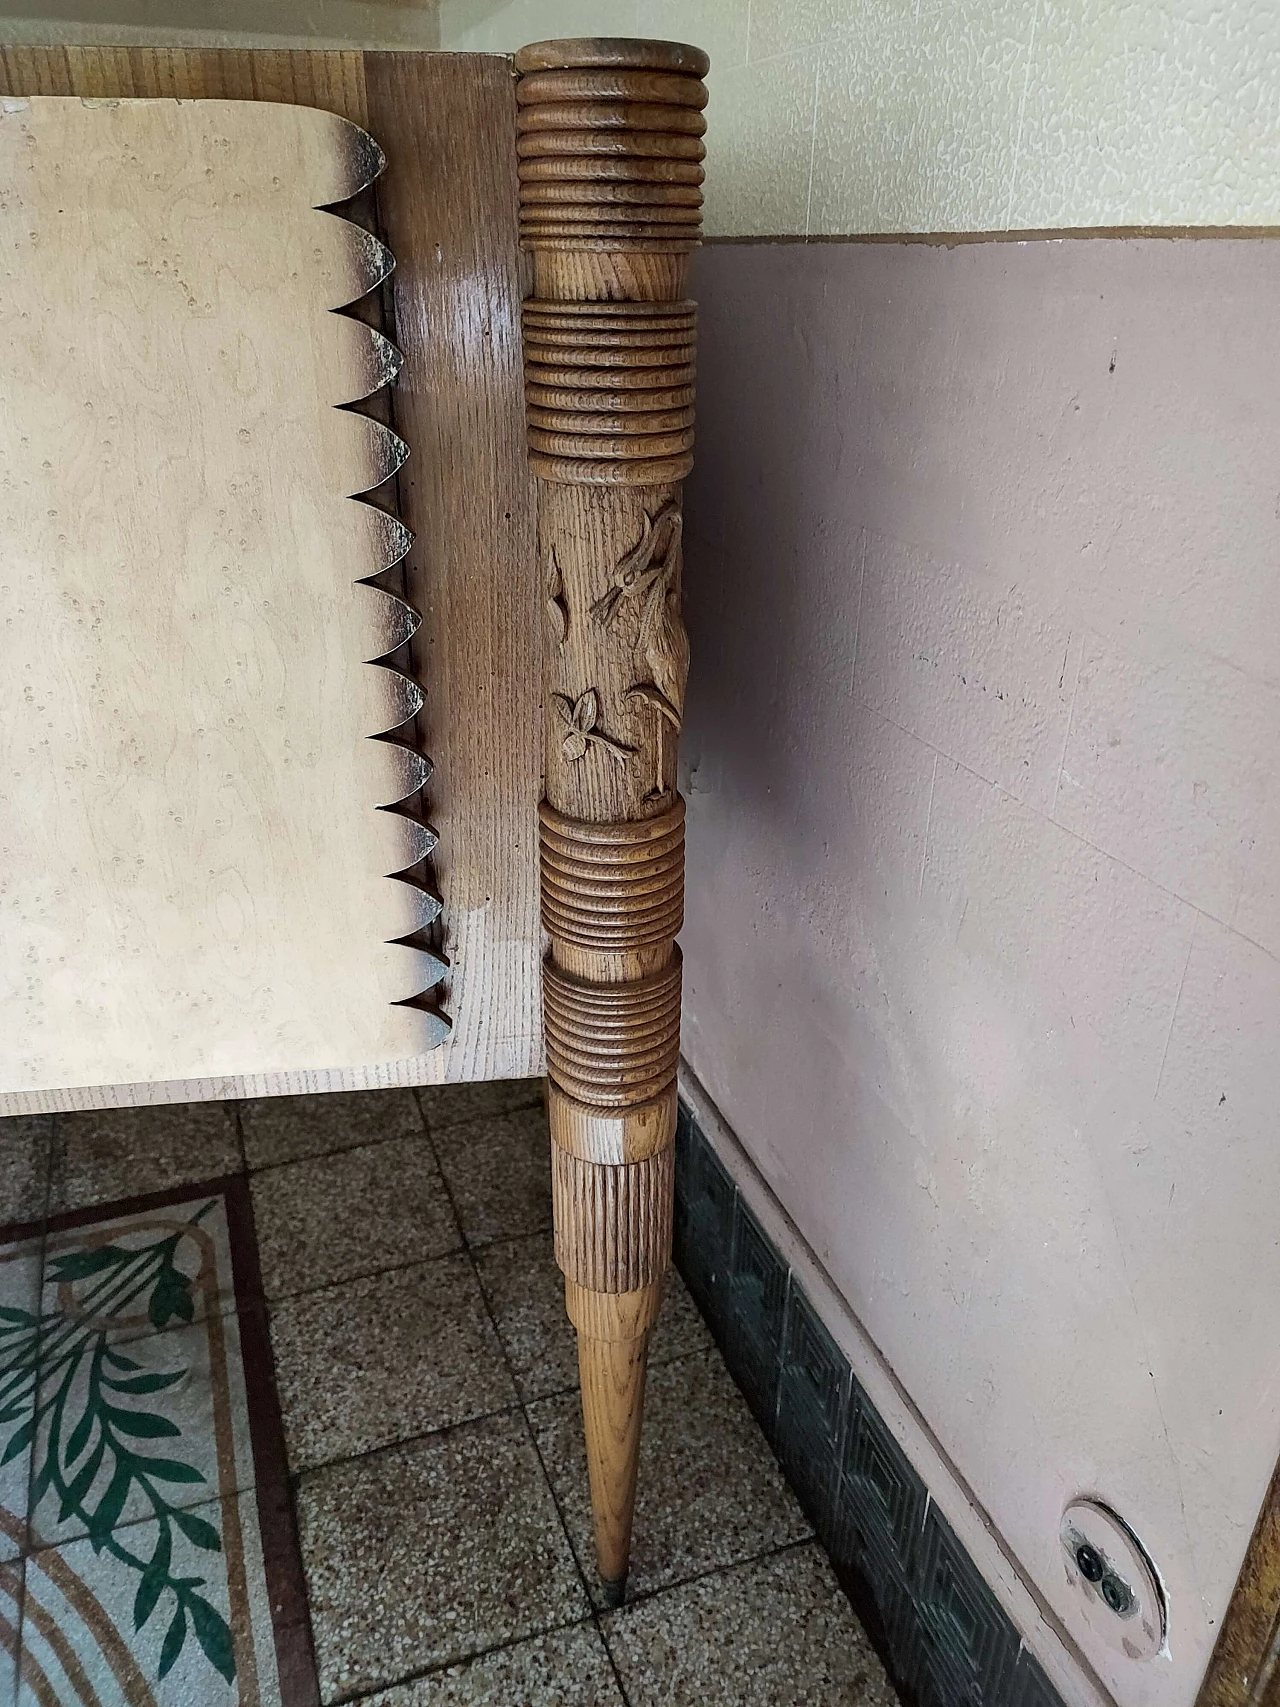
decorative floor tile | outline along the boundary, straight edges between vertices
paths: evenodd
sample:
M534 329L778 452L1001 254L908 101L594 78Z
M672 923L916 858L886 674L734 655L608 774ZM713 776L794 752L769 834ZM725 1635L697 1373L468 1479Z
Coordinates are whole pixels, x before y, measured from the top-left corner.
M510 1113L455 1123L431 1135L466 1238L473 1246L493 1239L543 1232L551 1227L550 1138L545 1111L539 1106Z
M0 1246L0 1562L15 1558L25 1548L37 1366L40 1283L40 1240L22 1239Z
M298 1491L299 1521L324 1702L374 1690L433 1666L453 1663L486 1649L583 1619L589 1608L536 1453L522 1419L506 1413L302 1476Z
M253 1099L240 1105L246 1162L253 1170L395 1138L407 1138L423 1132L423 1119L412 1090L400 1089Z
M31 1521L43 1544L58 1544L182 1510L253 1487L254 1469L237 1316L212 1313L191 1326L119 1340L109 1330L110 1317L76 1318L46 1309L39 1388Z
M354 1455L516 1404L516 1393L468 1257L451 1256L318 1291L278 1305L273 1312L271 1330L289 1461L295 1470Z
M717 1352L712 1352L658 1367L649 1373L628 1593L638 1596L807 1537L812 1532ZM575 1393L531 1405L529 1415L575 1550L594 1593L599 1593L593 1565L589 1499L579 1400Z
M578 1387L576 1336L565 1312L563 1276L555 1264L550 1234L484 1245L475 1255L482 1285L523 1400L530 1401ZM650 1368L711 1346L711 1336L674 1267L666 1276L661 1316L650 1346Z
M360 1707L626 1707L604 1645L592 1623L571 1627L480 1656L474 1660L365 1699Z
M183 1511L179 1521L161 1519L110 1532L97 1545L88 1538L32 1553L26 1561L22 1654L18 1707L46 1707L49 1702L83 1707L241 1707L241 1703L281 1704L262 1536L254 1497L250 1494Z
M416 1093L431 1133L461 1121L488 1117L543 1104L545 1081L540 1078L482 1083L419 1087Z
M45 1115L0 1118L0 1226L39 1220L45 1211L53 1125L52 1117Z
M25 1551L20 1707L310 1707L315 1689L298 1558L272 1383L246 1184L236 1179L70 1214L49 1222L42 1274L30 1241L0 1246L0 1460L0 1535ZM30 1452L30 1523L22 1523L27 1480L17 1501L4 1475ZM0 1650L16 1570L0 1565ZM288 1656L289 1693L282 1692L276 1652ZM29 1396L25 1416L12 1400L24 1393Z
M16 1701L18 1646L25 1565L19 1558L0 1562L0 1702L9 1707Z
M231 1191L189 1188L137 1198L123 1208L108 1204L55 1217L49 1224L44 1260L45 1309L109 1319L111 1335L118 1342L238 1309L261 1294L255 1259L248 1267L233 1260L231 1219L237 1220L239 1243L253 1250L247 1193L239 1180Z
M771 1707L803 1702L806 1707L896 1707L897 1696L817 1544L809 1544L691 1582L603 1618L605 1637L633 1707Z
M49 1212L56 1213L127 1199L237 1173L242 1167L233 1109L226 1104L212 1103L154 1106L61 1114L56 1116Z
M281 1298L456 1250L462 1243L444 1186L424 1133L272 1168L252 1176L251 1186L260 1260L267 1297Z

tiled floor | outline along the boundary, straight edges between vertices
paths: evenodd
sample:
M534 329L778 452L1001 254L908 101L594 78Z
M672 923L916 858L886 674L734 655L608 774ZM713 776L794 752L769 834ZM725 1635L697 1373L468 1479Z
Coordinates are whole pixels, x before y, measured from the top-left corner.
M597 1604L572 1336L551 1254L546 1123L532 1082L0 1122L0 1222L21 1222L0 1243L0 1706L315 1707L356 1701L371 1707L789 1707L892 1707L893 1691L687 1293L674 1272L654 1343L628 1605L609 1613ZM289 1575L295 1513L316 1664L305 1647L302 1578ZM289 1474L286 1484L264 1347L268 1323ZM130 1451L143 1467L116 1483ZM121 1205L150 1192L166 1201Z

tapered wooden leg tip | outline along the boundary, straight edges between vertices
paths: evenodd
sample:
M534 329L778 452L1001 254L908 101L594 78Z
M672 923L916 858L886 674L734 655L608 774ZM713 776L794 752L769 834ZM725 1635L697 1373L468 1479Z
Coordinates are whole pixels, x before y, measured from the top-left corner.
M624 1604L627 1579L625 1574L618 1578L600 1578L602 1596L605 1607L610 1608L620 1607Z

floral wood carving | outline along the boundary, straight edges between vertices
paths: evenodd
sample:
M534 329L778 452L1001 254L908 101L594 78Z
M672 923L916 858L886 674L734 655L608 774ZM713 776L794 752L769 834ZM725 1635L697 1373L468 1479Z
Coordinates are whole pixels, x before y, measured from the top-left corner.
M675 503L667 503L652 520L645 515L642 539L622 560L609 590L592 606L592 616L600 626L611 629L625 603L639 605L639 622L635 650L636 667L646 675L626 692L626 701L651 708L657 715L656 780L648 798L659 798L666 792L664 733L670 727L673 739L680 734L689 664L689 644L680 611L682 515Z
M552 632L561 648L567 642L569 629L569 610L564 594L563 577L553 544L548 553L545 576L546 610Z
M562 743L563 755L572 762L580 761L587 753L590 746L595 745L605 750L616 763L625 764L627 758L635 754L636 749L616 740L598 728L599 702L597 691L590 687L575 701L568 696L557 693L552 695L559 716L566 730Z

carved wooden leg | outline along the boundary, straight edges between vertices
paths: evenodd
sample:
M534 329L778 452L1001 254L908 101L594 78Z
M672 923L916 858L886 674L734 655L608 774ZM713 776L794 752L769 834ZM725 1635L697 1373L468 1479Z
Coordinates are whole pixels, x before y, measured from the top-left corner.
M627 1572L643 1403L647 1338L656 1318L670 1252L681 966L674 939L682 921L684 810L674 779L689 654L680 614L681 484L692 463L695 308L686 298L688 258L699 237L707 57L695 48L660 42L587 40L541 43L517 54L522 240L533 256L533 297L525 304L524 341L531 467L539 480L539 540L545 592L547 721L546 795L540 825L543 921L551 942L543 982L557 1260L565 1275L567 1310L576 1328L599 1569L609 1598L621 1601Z

